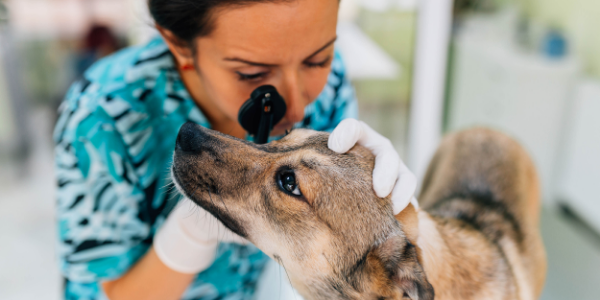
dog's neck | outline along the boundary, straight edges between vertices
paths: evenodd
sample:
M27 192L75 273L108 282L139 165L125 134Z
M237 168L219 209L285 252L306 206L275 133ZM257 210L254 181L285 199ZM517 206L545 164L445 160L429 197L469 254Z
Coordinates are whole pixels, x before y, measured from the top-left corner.
M441 274L440 270L451 270L450 259L447 257L449 252L448 251L447 246L437 227L436 223L426 211L419 211L418 216L418 226L419 232L417 240L417 244L420 250L423 267L424 268L430 282L439 291L439 285Z
M429 281L435 290L435 299L464 299L471 298L482 287L471 284L486 276L489 269L486 263L478 263L472 257L479 257L485 252L475 244L470 242L472 238L468 236L460 236L460 232L451 226L441 224L433 217L424 211L418 211L418 233L417 244L420 251L421 262ZM481 294L475 296L475 299L492 299L493 295ZM483 257L482 261L493 261L492 257L487 258Z

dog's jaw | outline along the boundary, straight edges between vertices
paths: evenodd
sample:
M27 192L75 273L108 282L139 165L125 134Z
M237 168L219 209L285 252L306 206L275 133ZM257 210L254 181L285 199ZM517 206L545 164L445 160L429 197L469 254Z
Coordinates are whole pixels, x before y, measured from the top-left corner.
M229 214L210 202L205 201L197 198L192 195L188 194L184 188L182 187L176 172L173 167L171 169L171 175L173 179L173 182L178 191L188 199L201 207L212 215L216 218L226 227L234 233L246 239L248 239L247 231L236 219L232 218Z

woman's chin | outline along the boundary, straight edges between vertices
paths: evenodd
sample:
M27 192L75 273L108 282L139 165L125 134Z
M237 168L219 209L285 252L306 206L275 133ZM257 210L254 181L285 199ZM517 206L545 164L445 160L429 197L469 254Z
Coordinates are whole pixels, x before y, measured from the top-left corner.
M285 124L279 124L274 127L270 134L270 136L280 136L285 134L286 132L286 130L291 130L293 126L293 124L289 124L287 123Z
M283 135L287 132L286 131L285 129L273 129L273 130L270 134L271 137L274 137Z

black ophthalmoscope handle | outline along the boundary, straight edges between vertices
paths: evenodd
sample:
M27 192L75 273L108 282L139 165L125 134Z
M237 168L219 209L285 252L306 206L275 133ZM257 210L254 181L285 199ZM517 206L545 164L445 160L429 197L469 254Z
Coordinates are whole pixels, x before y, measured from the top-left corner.
M266 94L262 101L262 107L259 127L255 139L255 143L259 144L263 144L267 143L270 133L273 127L273 121L272 102L269 94Z
M287 109L284 99L280 96L274 86L266 85L258 88L252 92L250 99L243 104L238 115L238 121L242 126L250 135L254 136L254 142L258 144L263 144L267 143L271 132L273 128L283 117Z

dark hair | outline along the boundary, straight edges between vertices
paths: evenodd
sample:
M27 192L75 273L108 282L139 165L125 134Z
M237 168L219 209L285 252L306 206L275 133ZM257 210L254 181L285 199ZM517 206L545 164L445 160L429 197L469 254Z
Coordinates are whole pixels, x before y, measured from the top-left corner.
M292 0L148 0L148 4L150 12L156 23L160 26L170 31L177 37L186 42L191 43L197 37L205 36L211 33L214 28L214 20L212 16L215 9L227 6L242 6L257 3L290 2Z

